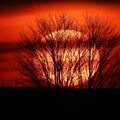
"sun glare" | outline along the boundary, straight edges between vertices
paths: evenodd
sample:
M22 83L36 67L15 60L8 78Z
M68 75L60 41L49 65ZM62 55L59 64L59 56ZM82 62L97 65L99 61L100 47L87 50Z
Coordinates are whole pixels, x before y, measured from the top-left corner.
M58 31L52 32L52 33L45 36L44 41L51 40L53 40L55 45L54 49L55 51L56 63L58 67L61 67L59 71L60 77L64 87L66 84L66 82L68 82L68 86L70 86L72 80L72 84L74 84L74 86L78 86L80 77L84 85L88 80L89 76L89 50L84 44L84 43L86 40L86 36L80 32L78 32L74 30L60 30ZM53 57L50 51L51 50L44 50L44 55L42 50L37 49L36 52L36 58L34 58L34 64L38 71L38 75L41 74L44 76L46 75L43 73L40 73L41 72L41 62L40 64L41 58L46 58L46 70L49 71L49 77L53 86L55 83L55 70ZM97 70L99 65L99 53L96 47L95 46L91 48L91 56L90 60L92 61L92 70L91 77L93 77ZM62 44L66 42L66 48L65 48L64 44ZM60 43L56 43L55 41L60 41ZM81 41L79 45L78 41ZM72 43L71 45L70 47L70 43ZM60 62L59 64L57 63Z

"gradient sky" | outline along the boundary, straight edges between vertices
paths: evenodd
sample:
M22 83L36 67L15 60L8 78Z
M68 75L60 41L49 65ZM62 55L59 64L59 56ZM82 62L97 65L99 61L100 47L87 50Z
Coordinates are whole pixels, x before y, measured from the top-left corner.
M114 0L114 2L106 0L104 2L102 1L98 2L100 1L95 2L95 0L91 0L92 2L86 0L83 2L72 2L74 1L68 2L57 2L54 0L52 2L45 0L44 2L37 0L33 1L33 0L28 1L28 0L17 2L16 2L14 0L10 1L0 3L0 42L2 42L15 41L19 39L20 33L24 31L28 31L28 25L30 25L34 23L34 21L35 17L39 15L42 16L46 15L49 13L53 14L60 13L65 13L71 17L76 17L81 20L83 13L88 12L96 14L100 14L99 15L107 18L112 20L113 21L118 25L119 25L120 15L119 16L120 10L120 4L118 4L118 2ZM82 1L84 0L80 0Z
M111 20L116 26L120 27L120 2L117 0L72 0L68 2L67 0L50 0L52 1L46 0L41 1L39 0L26 0L22 1L10 0L3 0L5 1L0 1L0 86L16 86L16 85L20 86L19 80L18 79L19 73L15 72L14 67L15 69L15 64L14 60L13 55L16 50L16 43L22 40L20 38L20 33L22 32L26 32L26 34L29 29L28 30L28 25L30 25L34 24L35 17L40 15L41 16L45 16L49 14L47 13L56 14L61 13L65 13L69 16L78 19L76 20L80 20L82 19L82 15L86 12L93 14L97 14L102 17L104 17Z

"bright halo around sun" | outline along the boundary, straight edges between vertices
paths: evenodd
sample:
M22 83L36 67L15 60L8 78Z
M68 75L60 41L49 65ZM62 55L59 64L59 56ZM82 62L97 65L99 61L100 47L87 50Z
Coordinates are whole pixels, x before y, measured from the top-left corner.
M100 59L99 52L95 45L91 48L91 52L89 52L89 50L86 44L84 43L87 41L87 37L83 34L74 30L57 30L59 31L52 32L44 37L43 40L45 42L50 43L52 43L48 45L47 50L46 48L43 50L42 51L38 49L36 52L37 57L34 58L35 67L37 68L39 77L42 75L44 79L45 77L46 79L45 71L40 69L43 67L41 63L40 65L41 58L44 62L45 60L45 66L46 73L53 86L56 84L56 80L60 82L58 83L62 83L62 86L65 87L67 83L68 87L75 86L77 87L81 79L82 84L86 84L88 81L90 73L89 70L89 57L91 53L91 58L90 58L92 66L92 70L90 78L91 77L93 77L97 70L99 66L99 57ZM53 49L53 53L51 52ZM54 58L53 56L54 53ZM56 64L56 68L55 66Z

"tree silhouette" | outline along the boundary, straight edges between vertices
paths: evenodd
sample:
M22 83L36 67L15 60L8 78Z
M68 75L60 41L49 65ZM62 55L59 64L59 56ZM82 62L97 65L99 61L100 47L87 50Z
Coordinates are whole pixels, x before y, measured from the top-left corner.
M23 42L17 47L20 49L20 53L17 56L17 61L20 66L18 70L23 74L28 77L30 81L34 85L38 87L48 87L52 88L55 87L59 88L63 87L68 88L89 88L87 89L96 88L112 88L120 87L120 83L119 76L120 71L119 52L118 54L120 37L116 29L109 21L104 19L97 16L91 16L86 14L84 17L85 23L86 24L80 25L74 20L69 18L62 14L58 16L49 16L49 20L48 18L36 17L36 28L30 27L31 33L31 37L24 34L22 36Z
M120 39L119 32L118 32L116 27L111 23L109 21L99 17L93 17L86 15L85 18L87 24L86 26L88 34L89 46L89 47L91 51L91 46L95 44L97 48L98 50L99 48L100 57L98 73L98 77L96 81L98 83L95 83L95 81L91 79L89 79L88 84L88 88L92 88L90 87L96 88L94 87L105 88L120 87L119 75L118 73L120 72L119 51L118 53L119 47L119 43ZM90 66L90 67L89 71L90 73L92 68L91 65L93 64L89 64ZM92 84L94 85L91 85Z

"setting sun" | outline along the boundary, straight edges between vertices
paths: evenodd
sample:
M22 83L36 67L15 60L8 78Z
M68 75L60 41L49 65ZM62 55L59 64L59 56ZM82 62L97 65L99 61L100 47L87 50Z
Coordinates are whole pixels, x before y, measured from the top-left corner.
M27 116L31 116L36 109L39 113L34 112L41 118L42 113L44 113L44 117L48 117L47 112L52 113L51 116L57 119L64 114L71 117L75 113L74 117L78 114L80 119L83 112L89 117L86 111L94 113L93 111L95 106L95 112L99 113L98 111L100 108L100 116L103 112L104 108L110 108L111 116L115 112L114 118L118 116L114 110L119 110L120 100L120 0L1 0L0 3L0 104L1 110L4 114L3 118L7 117L7 111L13 118L18 112L18 117L22 115L22 112L26 114L26 111L30 111ZM13 114L10 114L11 110ZM94 116L96 115L92 114L90 115Z
M33 0L27 1L28 0L20 1L16 2L7 0L7 2L2 1L0 5L0 50L1 54L0 59L0 77L1 81L0 82L0 86L20 87L34 86L33 84L29 84L29 80L23 75L15 69L20 69L20 66L16 62L14 58L17 51L17 55L20 55L20 48L18 48L18 44L22 42L23 38L21 39L22 34L25 34L29 38L34 36L30 29L31 27L36 29L36 18L41 18L45 20L42 29L41 34L39 33L40 37L37 39L38 45L34 38L33 40L35 43L30 46L29 47L30 43L28 41L27 45L23 43L22 48L23 50L27 49L26 46L30 49L31 46L33 50L30 57L33 58L35 66L31 66L36 69L38 69L37 73L38 79L40 77L38 64L41 64L36 59L37 56L40 57L41 52L41 48L44 46L45 47L44 51L48 62L48 67L50 70L49 75L50 79L53 79L53 83L54 85L55 74L58 75L54 71L54 67L53 58L51 57L50 48L51 43L56 45L54 49L59 59L61 57L64 65L61 67L62 71L62 79L64 82L64 87L66 82L69 77L73 77L74 84L77 85L78 83L78 79L82 79L82 84L92 80L98 87L99 85L103 87L110 86L109 83L113 84L113 86L119 86L118 81L117 75L119 71L118 59L119 53L119 42L120 14L119 16L120 10L120 6L119 2L105 1L80 0L80 1L76 0L66 1L68 0L62 1L46 1L48 0L42 1L37 0L31 1ZM53 16L59 16L60 14L64 14L68 17L68 21L64 21L66 26L63 25L59 30L59 27L61 24L59 20L56 20L54 24L51 23L55 20ZM71 73L67 76L65 71L70 71L66 68L68 68L70 64L75 66L79 58L82 58L80 63L81 67L76 71L71 67ZM69 28L68 25L69 17L76 21L75 25ZM86 14L93 16L93 19L91 19L91 24L85 24L87 21L87 17L84 21ZM94 66L89 66L87 62L90 62L89 55L92 60ZM51 18L50 24L45 28L44 24ZM94 24L94 19L98 17L102 18L95 23ZM38 39L42 39L43 42L41 47L39 44ZM80 39L82 42L80 49L78 42L75 42ZM54 43L50 42L46 43L50 38L54 39ZM90 46L89 40L93 40L95 44ZM110 21L108 26L105 25L109 22L104 22L105 19ZM58 43L55 43L56 40L58 40L58 35L60 40ZM101 79L102 82L99 83L98 78ZM60 67L57 60L55 64L56 64ZM116 28L113 33L112 28ZM24 69L20 71L24 74ZM81 72L79 75L79 69ZM58 69L57 66L55 69ZM93 84L93 88L95 87ZM101 77L99 76L104 75ZM102 26L102 28L99 27Z
M51 32L51 34L45 36L45 37L43 40L44 42L49 41L54 41L58 42L59 40L59 47L60 48L56 47L56 52L58 52L54 54L57 54L58 60L60 62L58 66L62 63L62 68L59 72L61 80L62 78L61 82L63 82L63 86L65 87L68 81L68 86L71 87L71 81L74 86L78 87L79 83L80 76L82 84L86 84L88 81L89 75L89 50L84 44L87 40L86 41L86 36L81 33L74 30L57 30L59 31ZM46 68L49 72L48 76L50 79L53 86L55 85L54 62L52 55L49 51L51 51L46 49L44 50L46 51L42 51L38 49L36 51L37 56L34 58L34 63L37 70L38 70L38 75L43 73L39 73L39 72L43 72L41 70L40 60L41 62L41 57L44 59L46 59L48 63ZM92 78L95 73L96 72L99 65L99 53L96 47L95 46L91 48L91 57L90 59L93 60L93 66L91 76ZM78 71L79 68L75 68L74 64L77 65L79 64L81 72ZM68 73L69 69L71 69L70 72L71 75L69 76L70 78L68 79ZM65 41L68 48L65 49L64 47L64 43ZM79 45L75 45L79 43L78 42L79 40L81 44ZM71 42L72 44L71 49L69 45ZM43 74L44 78L46 78L44 72ZM44 54L42 53L41 55L41 52L45 52ZM57 43L54 44L57 46ZM71 68L68 67L71 66ZM81 75L81 76L78 75L82 74ZM48 49L50 49L49 47ZM95 57L94 55L95 53Z

